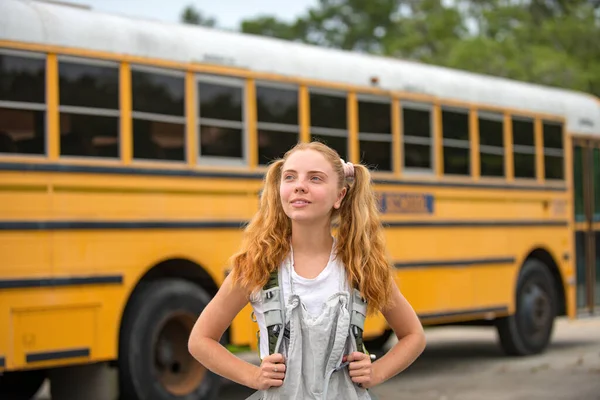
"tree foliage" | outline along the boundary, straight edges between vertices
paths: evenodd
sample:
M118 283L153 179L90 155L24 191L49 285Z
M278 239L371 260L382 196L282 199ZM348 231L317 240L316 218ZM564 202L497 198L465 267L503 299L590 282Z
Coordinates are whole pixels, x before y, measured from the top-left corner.
M211 27L215 27L217 24L216 18L206 16L192 5L187 5L180 15L181 22L189 24L196 25Z
M240 31L322 46L383 55L537 83L584 91L600 96L600 0L319 0L315 6L289 24L272 16L263 16L243 21Z

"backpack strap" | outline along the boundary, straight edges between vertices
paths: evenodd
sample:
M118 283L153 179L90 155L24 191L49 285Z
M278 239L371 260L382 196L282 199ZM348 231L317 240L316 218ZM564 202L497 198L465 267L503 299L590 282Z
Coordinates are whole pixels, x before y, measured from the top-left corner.
M269 355L276 353L283 338L285 322L285 317L282 293L279 284L279 272L276 268L270 275L269 279L263 288L261 292L264 308L265 322L268 334L268 339Z
M352 298L350 312L350 336L354 339L357 351L369 354L364 345L363 337L364 325L367 314L367 301L361 295L358 289L353 288L352 293Z

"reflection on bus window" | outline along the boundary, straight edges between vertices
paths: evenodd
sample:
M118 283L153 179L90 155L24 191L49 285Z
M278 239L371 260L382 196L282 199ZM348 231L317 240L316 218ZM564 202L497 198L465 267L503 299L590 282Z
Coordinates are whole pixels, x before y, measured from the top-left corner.
M544 161L545 179L551 179L560 180L564 179L564 165L563 142L563 126L559 123L544 121L542 125L543 132L544 154Z
M513 143L514 173L515 178L528 178L532 179L536 177L535 145L534 124L532 119L517 117L512 117L512 131L513 135L512 139Z
M85 64L71 62L59 61L59 84L60 104L66 106L88 107L91 108L117 110L119 109L119 98L118 94L119 82L119 75L118 68Z
M299 111L298 102L298 89L295 87L276 87L265 85L257 84L256 89L258 158L259 165L265 165L274 160L283 157L284 154L299 141L299 132L298 115Z
M119 104L119 72L117 63L102 63L90 60L72 61L59 60L59 104L60 136L59 147L61 156L112 158L116 159L120 157L119 126L120 111Z
M425 104L414 104L416 105L403 104L401 110L403 141L404 168L408 169L432 171L433 167L432 158L433 145L432 132L432 121L431 105Z
M199 152L200 156L219 157L231 159L244 159L244 141L243 88L239 82L227 84L198 81L199 129Z
M331 93L309 92L310 111L311 139L323 142L337 151L341 158L348 159L347 105L347 100L346 93L341 92L337 93Z
M33 154L45 154L45 111L20 110L4 108L0 108L0 153Z
M469 120L469 110L465 109L442 109L443 154L444 174L451 175L469 175L471 171L470 166Z
M220 127L216 126L202 125L200 132L200 140L201 154L207 156L234 158L242 158L243 154L242 149L242 129Z
M165 70L149 72L145 70L139 70L139 66L133 66L132 77L133 156L134 160L152 160L184 162L186 158L185 133L185 87L183 74Z
M392 171L392 136L391 113L391 103L389 99L383 98L358 100L358 115L360 159L367 166L378 171Z
M11 54L0 54L0 153L39 155L45 154L46 150L45 132L46 128L45 82L46 65L43 56L36 54L23 53L23 56Z
M92 115L61 113L60 118L61 133L60 142L60 153L64 156L114 158L119 158L119 119L115 117L108 117Z
M503 114L498 114L486 113L480 112L478 117L479 135L480 167L480 175L483 177L502 177L505 175L504 170L504 131Z

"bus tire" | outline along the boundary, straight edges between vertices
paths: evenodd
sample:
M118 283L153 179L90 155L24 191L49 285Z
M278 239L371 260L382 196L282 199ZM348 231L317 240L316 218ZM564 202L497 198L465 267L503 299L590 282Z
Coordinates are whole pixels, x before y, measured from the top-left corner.
M190 282L180 279L164 279L141 283L127 308L120 335L118 364L119 368L120 398L130 400L211 400L216 398L220 384L220 378L206 369L191 356L188 350L188 338L196 319L210 300L210 296L200 287Z
M23 400L29 400L33 398L40 389L46 378L46 370L31 370L29 371L23 371L5 372L0 375L0 399Z
M516 296L516 309L515 314L497 321L497 327L501 347L507 355L522 356L538 354L546 349L550 341L554 325L554 321L557 314L557 295L552 276L545 264L536 259L529 259L525 263L520 273L517 285Z

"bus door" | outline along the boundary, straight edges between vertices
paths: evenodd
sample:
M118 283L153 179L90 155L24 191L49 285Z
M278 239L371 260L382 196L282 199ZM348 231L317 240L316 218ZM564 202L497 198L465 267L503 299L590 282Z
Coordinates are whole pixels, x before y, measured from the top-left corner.
M579 314L590 315L600 315L600 140L575 140L573 154L574 164L575 228L575 235L577 279L577 306Z

